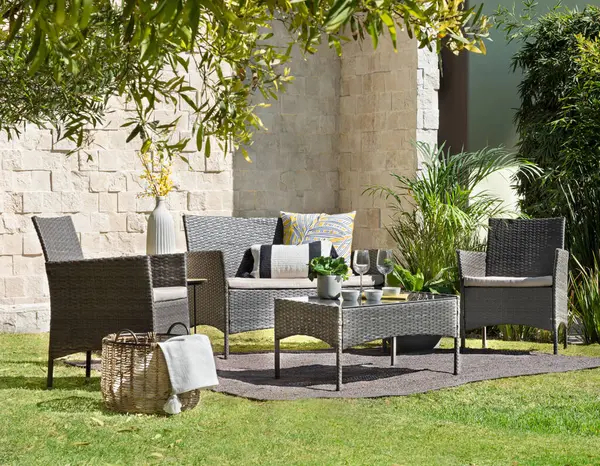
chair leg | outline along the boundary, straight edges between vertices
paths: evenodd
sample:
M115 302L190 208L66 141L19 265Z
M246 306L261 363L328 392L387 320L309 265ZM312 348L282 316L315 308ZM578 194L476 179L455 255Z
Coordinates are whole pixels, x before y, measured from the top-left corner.
M564 349L566 350L568 346L568 327L566 323L564 326Z
M482 332L482 348L485 349L487 348L487 328L485 327L483 327Z
M462 350L466 348L466 338L465 336L461 336L461 338L460 349Z
M554 355L557 355L558 353L558 327L554 327L553 332L553 351Z
M92 352L91 350L86 352L86 378L90 378L91 376L91 366Z
M53 374L54 362L53 358L49 354L48 361L47 382L47 389L50 389L49 390L53 388Z

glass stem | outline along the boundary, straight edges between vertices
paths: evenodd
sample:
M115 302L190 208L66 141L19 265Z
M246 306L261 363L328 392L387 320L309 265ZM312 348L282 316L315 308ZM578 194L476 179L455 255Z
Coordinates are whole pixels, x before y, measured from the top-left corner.
M360 276L360 298L362 301L363 289L363 273L361 273Z

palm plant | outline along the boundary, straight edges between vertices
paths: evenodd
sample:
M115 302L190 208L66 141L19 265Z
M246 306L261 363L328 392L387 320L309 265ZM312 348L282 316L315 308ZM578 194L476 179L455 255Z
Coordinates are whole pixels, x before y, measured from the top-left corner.
M424 169L413 178L391 173L396 184L392 187L377 185L367 188L364 193L385 198L393 212L387 229L397 246L397 262L413 273L421 272L426 282L442 275L445 282L458 287L458 275L456 249L481 250L485 247L481 232L486 228L488 217L514 215L514 213L505 207L502 200L481 188L481 183L494 173L508 169L535 176L539 174L539 169L532 163L518 158L503 148L487 148L473 152L463 152L453 156L442 147L432 147L423 143L417 143L417 148L425 158ZM407 197L411 205L405 208Z

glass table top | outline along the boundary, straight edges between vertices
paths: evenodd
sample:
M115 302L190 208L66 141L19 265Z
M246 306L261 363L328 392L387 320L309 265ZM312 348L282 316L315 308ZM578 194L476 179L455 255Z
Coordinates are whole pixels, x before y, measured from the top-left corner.
M331 300L320 299L316 296L308 296L289 298L283 298L290 301L307 302L322 305L337 306L342 305L342 308L348 309L355 308L381 306L394 305L419 301L451 299L457 299L457 295L443 294L421 293L410 293L401 293L400 298L383 298L379 301L368 301L363 298L361 301Z

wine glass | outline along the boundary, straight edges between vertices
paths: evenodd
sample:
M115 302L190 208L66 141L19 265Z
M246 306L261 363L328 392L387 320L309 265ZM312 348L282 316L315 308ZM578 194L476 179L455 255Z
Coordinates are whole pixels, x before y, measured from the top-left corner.
M363 288L363 275L369 271L370 267L370 259L368 250L357 250L354 252L353 267L354 271L360 275L360 293L359 295L362 300Z
M376 267L379 272L384 275L384 283L387 284L387 275L394 270L393 252L389 249L380 249L377 253L377 262Z

